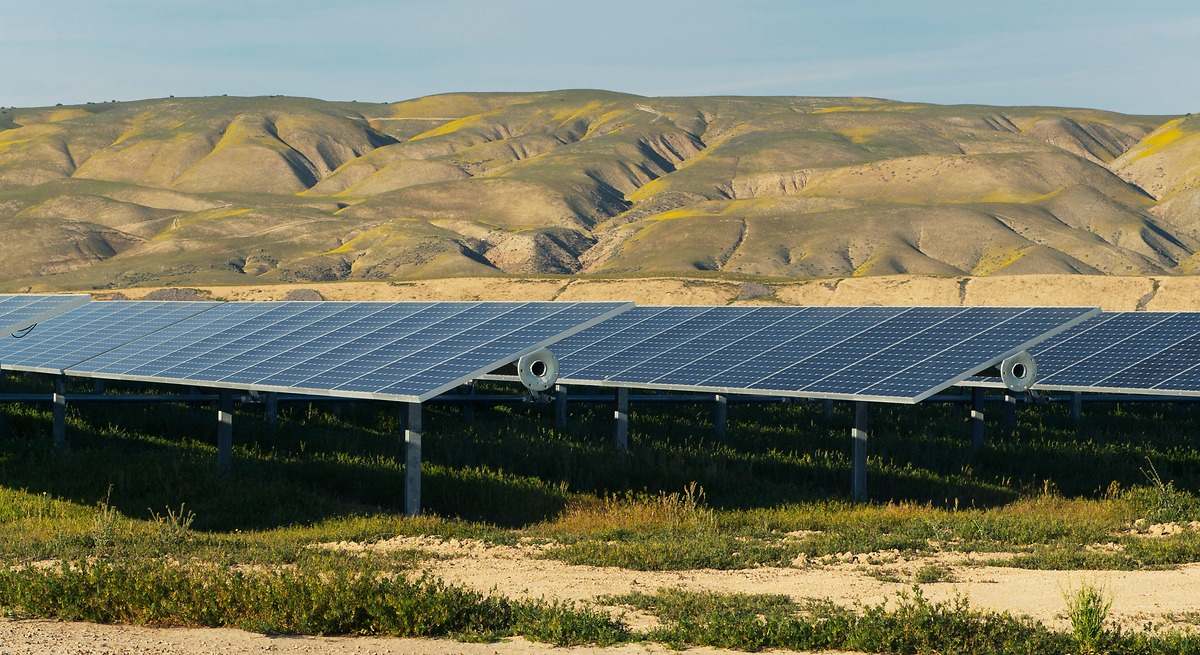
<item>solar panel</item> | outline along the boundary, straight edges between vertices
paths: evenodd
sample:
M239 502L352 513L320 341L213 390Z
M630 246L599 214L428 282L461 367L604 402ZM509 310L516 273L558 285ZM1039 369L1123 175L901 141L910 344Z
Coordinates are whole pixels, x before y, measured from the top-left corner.
M40 295L16 294L12 295L0 295L0 332L8 333L25 329L37 323L89 302L90 297L82 294Z
M631 307L629 303L500 303L482 302L412 303L294 302L253 302L249 303L221 303L66 367L66 373L77 376L309 394L421 402Z
M167 302L139 301L135 302L114 301L110 302L90 302L41 323L37 329L20 339L0 340L0 367L10 370L54 374L62 374L68 367L98 356L133 340L146 336L174 323L218 306L216 302Z
M1031 350L1038 364L1038 379L1033 389L1049 391L1079 391L1151 395L1200 396L1200 313L1106 312L1095 318L1044 342ZM964 386L1000 387L999 381L989 378L973 378L964 382Z
M824 307L640 307L559 342L552 349L559 358L563 384L915 403L1097 313L1088 308Z

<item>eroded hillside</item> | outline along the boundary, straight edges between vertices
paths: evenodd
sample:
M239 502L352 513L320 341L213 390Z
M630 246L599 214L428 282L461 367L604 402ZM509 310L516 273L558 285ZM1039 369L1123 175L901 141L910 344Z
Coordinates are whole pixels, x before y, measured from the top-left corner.
M598 91L563 91L519 94L449 94L387 104L330 102L288 97L165 99L0 112L0 217L7 237L0 245L0 282L9 287L101 287L193 283L228 284L554 274L585 276L710 275L731 277L802 278L899 274L966 275L1053 273L1164 275L1192 272L1200 242L1200 117L1130 116L1097 110L925 105L864 98L747 97L652 98Z

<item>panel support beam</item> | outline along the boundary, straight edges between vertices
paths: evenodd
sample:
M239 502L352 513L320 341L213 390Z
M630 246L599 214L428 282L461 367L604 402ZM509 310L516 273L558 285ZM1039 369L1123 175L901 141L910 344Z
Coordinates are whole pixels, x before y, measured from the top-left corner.
M422 405L418 403L407 403L407 420L404 434L405 450L405 515L410 516L418 516L421 511L422 424Z
M713 416L713 420L714 438L718 441L724 441L727 436L728 396L721 394L714 395Z
M267 426L272 430L276 429L278 425L278 397L276 393L272 392L267 392L263 394L264 410L264 416Z
M1082 392L1073 392L1071 395L1070 415L1073 426L1079 428L1081 423L1082 415Z
M217 469L219 474L226 475L230 473L232 469L233 419L234 404L231 390L221 389L218 396L217 421Z
M869 404L862 401L854 401L854 425L851 431L852 443L852 461L851 492L852 500L856 502L865 502L868 496L867 487L867 456L869 432Z
M465 397L462 410L464 421L469 424L474 422L475 418L475 406L474 397L476 394L476 390L474 381L469 381L464 386Z
M66 410L65 377L60 375L54 378L54 391L52 395L52 434L54 447L60 449L66 447L66 431L65 418Z
M977 451L983 448L985 441L985 414L984 410L985 404L984 389L980 388L975 388L971 389L970 423L971 445L973 450Z
M1006 391L1003 396L1004 410L1003 416L1004 428L1006 432L1011 433L1015 430L1017 423L1017 411L1018 397L1012 392Z
M614 430L613 437L614 447L621 452L629 452L629 392L628 388L621 387L616 389L616 404L614 412Z
M567 430L568 420L568 391L566 385L555 385L555 397L554 401L555 409L555 429L561 432Z

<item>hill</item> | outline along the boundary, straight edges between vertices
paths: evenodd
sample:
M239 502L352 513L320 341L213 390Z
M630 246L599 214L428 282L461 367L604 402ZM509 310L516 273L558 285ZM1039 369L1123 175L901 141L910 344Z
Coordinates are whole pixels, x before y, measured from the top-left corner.
M7 237L0 245L0 284L7 288L101 288L180 284L258 284L485 276L706 276L765 280L907 274L946 276L1043 273L1054 274L1170 275L1193 272L1200 243L1200 117L1134 116L1089 109L928 105L867 98L767 97L652 98L601 91L574 90L537 93L463 93L388 103L333 102L287 97L163 99L0 111L0 221Z

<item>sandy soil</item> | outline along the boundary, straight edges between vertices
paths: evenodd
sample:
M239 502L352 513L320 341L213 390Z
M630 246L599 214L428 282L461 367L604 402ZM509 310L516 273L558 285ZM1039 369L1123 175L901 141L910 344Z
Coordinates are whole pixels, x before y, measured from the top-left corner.
M610 280L580 279L457 278L393 283L379 282L351 282L241 286L201 287L217 298L236 300L280 299L296 289L315 289L329 300L629 300L644 304L695 304L780 303L800 305L1054 305L1099 306L1108 310L1146 310L1157 311L1200 310L1200 276L1160 277L1130 277L1059 275L1028 275L950 278L921 276L888 276L818 280L763 285L750 289L742 283L704 279L655 278ZM140 298L156 288L134 288L120 291L129 298Z
M490 644L469 644L443 640L372 638L360 637L336 638L267 636L231 629L151 628L40 621L12 621L0 619L0 655L197 655L219 653L226 655L392 655L507 655L530 654L575 655L593 654L612 655L647 655L673 652L659 646L638 644L609 648L557 648L520 639ZM713 649L693 649L684 652L693 655L718 655L732 652Z
M920 585L924 594L932 600L950 600L961 594L977 607L1031 616L1052 626L1065 628L1064 594L1085 582L1105 589L1113 598L1113 619L1130 628L1140 628L1147 620L1167 625L1170 616L1200 611L1200 564L1162 571L1039 571L981 565L981 561L997 557L951 553L909 559L896 552L848 555L816 562L800 562L789 568L768 567L732 571L708 570L652 572L574 565L538 558L541 548L489 546L471 541L438 542L428 538L398 538L370 546L376 550L415 548L433 551L441 557L425 561L424 570L451 583L511 596L595 602L598 597L639 591L650 593L662 588L681 588L732 593L784 594L799 600L808 598L827 599L840 604L873 604L895 598L896 593L912 589L913 574L922 564L937 563L951 570L951 581ZM630 613L626 618L636 628L651 626L653 619Z

